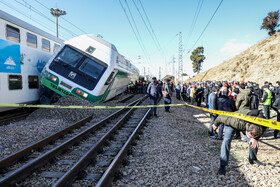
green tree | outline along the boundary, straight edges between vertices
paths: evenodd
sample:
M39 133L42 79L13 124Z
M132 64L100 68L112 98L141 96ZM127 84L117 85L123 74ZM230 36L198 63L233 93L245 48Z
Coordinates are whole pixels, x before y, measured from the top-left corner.
M279 10L277 11L272 12L274 11L272 11L268 13L268 17L267 15L263 20L263 21L262 25L260 29L264 29L269 31L268 33L270 36L276 33L276 28L280 25L278 24L279 18ZM279 30L278 31L279 33Z
M198 47L193 51L191 57L190 55L190 59L194 62L192 63L193 65L193 69L194 73L198 73L197 74L199 73L201 69L202 63L205 59L206 57L202 54L204 53L204 49L201 45L201 47Z

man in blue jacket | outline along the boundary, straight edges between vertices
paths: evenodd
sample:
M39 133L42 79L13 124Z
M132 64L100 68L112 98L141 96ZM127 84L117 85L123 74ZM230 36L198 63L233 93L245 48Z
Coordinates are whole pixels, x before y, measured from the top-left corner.
M157 105L159 99L162 98L163 95L162 94L161 86L159 85L157 80L156 77L153 77L152 80L153 80L148 86L147 90L147 94L150 99L150 104L153 105ZM151 115L157 117L156 111L156 107L152 107L151 111Z
M218 109L217 106L217 97L219 90L219 88L220 87L216 86L212 88L212 93L210 93L208 100L209 104L208 102L209 109L217 110ZM213 113L210 113L210 121L209 132L208 132L210 136L213 136L215 134L212 126L214 123L214 122L218 115Z

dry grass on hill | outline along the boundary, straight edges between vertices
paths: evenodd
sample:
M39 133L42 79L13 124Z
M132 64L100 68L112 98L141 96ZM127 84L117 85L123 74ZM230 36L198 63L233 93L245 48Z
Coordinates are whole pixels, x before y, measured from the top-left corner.
M229 60L221 64L206 71L200 73L194 77L190 79L186 80L186 82L200 81L211 80L218 80L241 81L253 81L259 83L261 86L266 80L275 84L276 81L280 80L280 34L279 32L274 35L267 38L261 41Z

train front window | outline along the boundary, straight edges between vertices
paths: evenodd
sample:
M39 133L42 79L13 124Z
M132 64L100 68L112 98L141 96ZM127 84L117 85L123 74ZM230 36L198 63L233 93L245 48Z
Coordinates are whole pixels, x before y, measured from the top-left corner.
M86 58L83 62L79 68L79 70L92 77L96 79L102 74L106 67L105 67L102 65L92 60L93 59Z
M76 51L68 47L65 47L61 53L57 56L55 60L61 61L66 64L69 65L73 66L71 67L76 67L77 65L83 57L83 55Z

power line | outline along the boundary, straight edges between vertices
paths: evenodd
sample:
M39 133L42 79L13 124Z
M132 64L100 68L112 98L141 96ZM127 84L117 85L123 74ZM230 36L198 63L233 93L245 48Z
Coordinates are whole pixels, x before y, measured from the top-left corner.
M146 12L140 0L139 0L142 10L144 13L150 27L150 30L149 28L139 9L134 0L133 1L133 2L139 13L141 18L150 34L155 44L159 51L160 52L162 53L162 57L163 55L165 62L166 60L166 56L158 40L156 35L150 22ZM152 31L152 32L150 31L151 29Z
M0 1L0 2L10 8L24 16L40 25L41 26L48 30L52 33L55 31L53 31L40 22L35 19L33 19L30 15L29 17L26 13L22 12L14 7L10 5L5 2L4 2L1 0ZM65 39L63 36L62 38L65 40Z
M126 11L121 1L122 0L119 0L119 2L125 14L130 26L131 27L134 34L137 40L140 47L141 48L144 55L147 61L149 61L149 59L148 59L144 49L144 47L140 41L132 24Z
M141 0L138 0L144 13L147 20L152 31L152 33L153 33L156 40L160 48L161 49L162 49L160 44L155 33L153 28L148 17L144 7L143 6Z
M218 10L221 5L223 1L224 0L221 0L221 1L215 11L210 19L207 24L198 38L194 44L187 53L187 54L192 50L199 40L205 31L212 20Z
M143 46L143 48L146 54L147 53L148 54L147 52L141 36L138 29L137 25L132 14L129 6L127 2L127 0L124 0L129 12L133 23L137 33L140 41Z
M62 19L77 29L83 33L85 34L88 32L86 32L72 23L66 19L64 18L62 18ZM42 6L49 10L51 9L37 0L34 0Z
M119 2L125 14L130 25L137 40L142 50L144 51L139 39L134 29L134 27L133 27L129 18L123 5L121 2L121 0L119 0Z
M146 22L143 17L140 11L139 10L139 9L136 4L134 0L133 1L133 2L142 20L147 29L153 40L157 48L158 48L158 46L153 35L152 34L146 23Z
M186 44L186 48L192 35L197 21L199 15L203 4L204 0L199 0L198 3L194 17L191 25L190 30L187 36L188 36L188 38Z
M55 24L55 22L51 19L49 18L40 11L34 7L30 4L28 3L24 0L21 0L25 3L24 4L18 1L18 0L14 0L18 3L25 7L30 9L30 11L32 11L44 18ZM64 27L60 25L58 26L63 29L67 32L72 36L77 36L77 34Z

